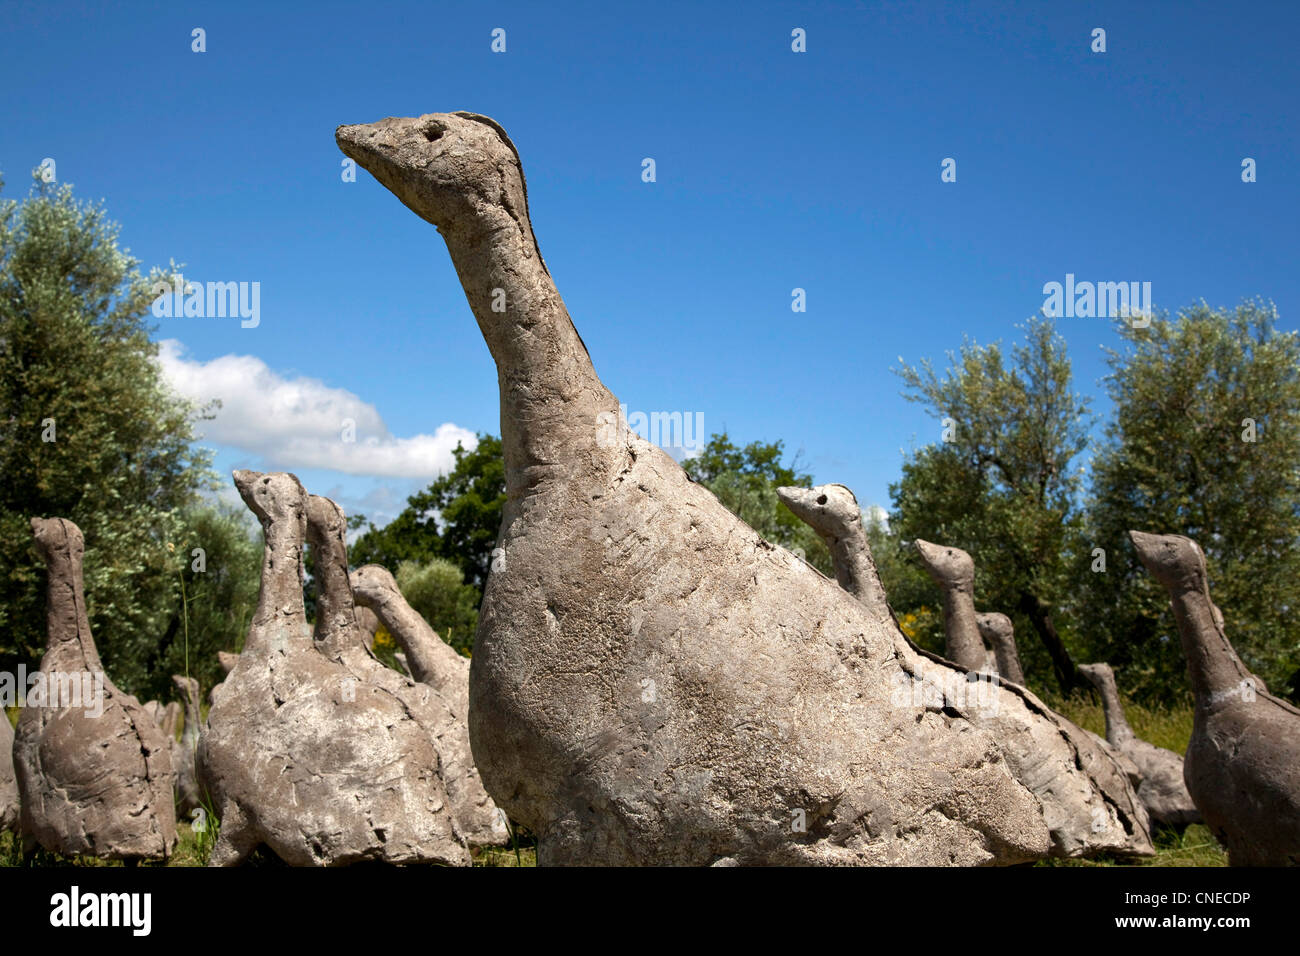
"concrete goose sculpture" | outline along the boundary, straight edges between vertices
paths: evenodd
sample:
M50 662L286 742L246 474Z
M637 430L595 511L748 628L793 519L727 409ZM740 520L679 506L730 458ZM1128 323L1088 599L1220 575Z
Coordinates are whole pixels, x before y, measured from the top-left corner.
M1122 764L1080 728L1056 714L1020 684L975 682L986 698L972 702L967 672L953 663L916 647L903 636L909 650L920 657L918 673L947 707L961 711L968 720L990 733L1000 746L1012 774L1041 800L1052 839L1052 854L1069 858L1106 852L1140 856L1152 853L1148 823ZM886 607L885 594L873 561L855 495L846 486L834 484L810 488L778 488L778 498L798 517L809 525L829 547L837 581L859 600ZM952 605L958 619L968 622L976 618L971 607Z
M984 612L976 615L976 623L981 636L992 651L995 663L995 672L1005 680L1023 686L1025 682L1015 642L1013 623L1007 615L996 612Z
M469 661L444 642L419 613L412 608L401 593L392 574L381 566L370 564L352 571L349 578L357 604L372 611L382 625L402 647L414 679L434 687L458 707L462 717L468 714Z
M216 689L197 753L198 785L210 796L222 825L209 864L234 866L263 844L290 865L341 865L369 860L403 863L469 864L469 853L456 828L431 727L416 716L423 711L416 686L396 692L367 681L368 673L356 671L349 645L359 637L344 627L349 612L338 599L337 574L329 561L317 561L324 582L319 595L316 640L306 630L302 583L302 549L308 526L308 496L295 475L236 471L233 476L240 495L262 523L265 540L261 589L245 644L232 671Z
M1233 866L1300 865L1300 710L1263 690L1232 648L1210 596L1205 556L1195 541L1180 535L1130 532L1139 559L1169 594L1186 660L1194 701L1193 729L1184 761L1184 782L1206 825L1226 847Z
M13 758L21 805L21 826L25 851L38 845L65 856L86 855L131 862L169 857L176 843L173 775L168 744L157 724L134 697L121 692L105 674L91 633L86 610L82 572L84 544L80 529L68 519L31 519L36 546L48 569L47 612L48 643L40 668L46 690L44 701L29 699L20 714L13 746Z
M917 538L914 545L924 567L941 590L944 598L945 635L946 642L945 657L968 671L978 671L983 669L987 660L983 640L979 631L973 597L974 585L974 564L969 554L961 549L934 544Z
M1184 782L1184 760L1177 754L1138 738L1128 723L1119 696L1113 671L1107 663L1079 665L1079 670L1097 689L1101 697L1106 727L1106 741L1132 761L1140 778L1138 793L1153 823L1164 827L1185 828L1188 824L1202 822Z
M626 429L616 399L600 381L536 245L519 156L498 123L472 113L441 113L337 129L338 146L444 236L469 303L498 368L507 499L499 543L505 559L487 580L470 677L470 738L483 781L498 804L538 835L538 862L627 864L836 863L986 864L1022 862L1045 856L1051 844L1039 799L1011 776L993 739L960 715L891 700L894 676L918 665L887 614L865 607L789 553L765 542L662 452Z
M376 660L360 625L355 623L355 599L347 564L345 516L336 503L322 496L308 495L308 538L317 553L321 608L317 614L316 643L340 659L358 677L405 702L409 712L428 728L439 756L439 773L446 787L458 835L471 846L502 845L510 839L504 817L488 795L473 762L467 726L467 670L462 670L463 680L455 680L456 661L439 662L445 690L429 679L419 682L403 676ZM464 662L451 648L437 641L453 657Z

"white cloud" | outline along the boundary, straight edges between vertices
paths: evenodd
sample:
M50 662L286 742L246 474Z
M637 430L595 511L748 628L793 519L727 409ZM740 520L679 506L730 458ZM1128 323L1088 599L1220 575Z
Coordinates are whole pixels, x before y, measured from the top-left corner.
M175 339L160 341L159 361L167 381L178 394L201 404L217 397L223 403L213 420L198 423L206 441L236 448L259 456L272 468L322 468L353 475L429 479L454 467L453 451L460 442L469 450L477 446L476 434L452 423L440 424L434 433L403 437L392 436L377 409L353 393L308 377L284 378L255 356L228 354L203 363L185 358L184 346ZM345 421L355 422L355 441L344 441Z
M885 508L879 505L870 504L866 507L861 509L860 508L864 522L877 522L887 533L889 530L889 513Z

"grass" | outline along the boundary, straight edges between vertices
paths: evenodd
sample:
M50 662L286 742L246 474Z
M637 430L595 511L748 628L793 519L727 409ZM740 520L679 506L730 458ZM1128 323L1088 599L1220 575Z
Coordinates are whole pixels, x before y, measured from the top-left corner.
M1153 857L1134 860L1128 860L1107 856L1101 856L1090 859L1055 859L1038 862L1038 866L1054 867L1067 866L1073 867L1122 866L1151 867L1226 867L1228 863L1226 853L1207 828L1201 825L1191 825L1181 834L1168 830L1157 831L1153 836L1156 851Z
M474 867L533 867L537 866L536 857L536 850L532 847L515 849L510 847L494 848L484 848L475 852L473 863Z
M1143 740L1181 755L1185 753L1192 731L1192 708L1190 704L1180 707L1150 707L1124 698L1123 703L1126 717L1135 734ZM1083 728L1105 737L1105 720L1099 700L1091 695L1077 693L1068 698L1044 698L1045 702L1055 711Z

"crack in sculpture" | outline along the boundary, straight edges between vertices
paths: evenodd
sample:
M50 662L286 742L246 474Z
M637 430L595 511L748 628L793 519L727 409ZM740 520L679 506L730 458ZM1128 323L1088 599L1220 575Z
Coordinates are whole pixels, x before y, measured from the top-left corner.
M987 730L998 744L1014 777L1039 798L1052 836L1052 855L1066 857L1088 856L1106 852L1143 856L1152 854L1147 820L1124 768L1107 746L1048 708L1022 685L980 678L974 683L981 696L971 701L971 677L957 664L917 647L901 630L897 631L900 658L910 652L916 663L910 672L932 702ZM832 484L811 488L784 487L777 490L778 498L827 543L837 581L862 602L888 609L885 591L873 561L856 496L844 485ZM950 627L985 617L976 614L969 586L945 603L945 623ZM927 545L929 555L942 554L945 567L962 569L960 581L973 583L973 563L964 551ZM974 647L969 633L964 641L949 641L949 646Z
M236 488L263 525L265 544L259 600L243 650L225 681L216 690L196 755L199 784L211 796L222 825L209 865L236 865L261 844L292 865L341 865L367 860L406 863L469 864L469 854L457 831L434 740L452 717L431 689L414 683L392 686L400 677L369 655L354 624L345 563L340 570L331 539L332 522L344 523L336 505L309 498L295 475L234 472ZM303 541L311 527L320 584L315 635L307 634L301 578Z
M496 802L537 834L539 863L834 863L986 864L1024 862L1047 854L1050 841L1038 798L1012 778L993 739L966 720L891 701L891 678L920 659L899 638L889 615L865 607L788 552L766 544L657 447L616 429L619 403L601 383L536 247L518 153L496 123L474 113L440 114L338 128L337 144L418 215L439 229L498 370L507 493L500 539L506 560L487 580L470 677L470 738L483 780Z
M1193 730L1184 760L1184 784L1208 827L1226 847L1233 866L1300 865L1300 710L1260 688L1227 639L1222 618L1210 597L1205 558L1198 544L1185 536L1129 531L1140 561L1170 595L1194 696Z
M135 698L120 691L105 674L90 630L86 611L82 571L84 544L79 527L64 518L30 519L36 546L47 566L47 648L39 669L47 677L48 699L39 702L28 699L19 716L13 747L13 759L21 806L20 822L25 852L30 854L37 845L66 856L85 855L130 861L168 858L176 843L173 777L168 744L156 723ZM91 676L103 698L89 703L65 697L69 679L77 681Z

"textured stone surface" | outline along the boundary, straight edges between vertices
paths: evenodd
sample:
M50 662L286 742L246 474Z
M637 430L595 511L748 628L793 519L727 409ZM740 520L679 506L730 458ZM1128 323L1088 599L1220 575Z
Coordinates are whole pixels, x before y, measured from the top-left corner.
M996 612L984 612L976 615L976 621L980 635L992 651L995 662L996 671L1004 680L1021 685L1025 683L1023 671L1021 667L1015 642L1014 627L1010 619L1004 614Z
M373 649L374 639L380 623L376 614L368 608L358 604L355 610L356 622L363 641L368 649Z
M1103 852L1139 855L1151 854L1148 824L1126 767L1105 743L1054 712L1023 687L1023 681L1013 684L981 676L973 682L965 670L912 644L900 630L898 642L919 659L910 693L920 695L928 704L954 710L994 736L1014 776L1038 797L1052 840L1052 854L1065 857L1085 856ZM855 495L844 485L824 485L813 489L779 488L779 498L814 529L829 548L837 581L855 597L887 608L884 589L872 558ZM970 590L961 589L945 602L947 628L973 627L982 618L989 618L988 627L1010 633L1010 622L1002 615L976 615ZM973 582L973 561L959 549L939 549L949 564L962 568ZM979 635L948 635L949 646L973 646Z
M12 757L14 734L7 715L0 709L0 831L9 830L17 830L19 817L19 798Z
M880 580L863 526L857 498L848 487L841 484L825 484L816 488L782 487L777 489L777 494L782 503L817 533L832 553L834 574L839 585L878 615L892 617L885 592Z
M361 628L355 623L355 597L347 567L346 523L342 510L331 500L311 494L307 498L308 536L316 555L321 594L315 641L322 646L336 645L345 664L360 678L403 701L412 715L430 733L439 758L438 768L448 794L458 836L471 846L501 845L510 840L504 817L488 795L473 762L467 727L468 662L443 643L395 590L381 603L393 624L398 625L421 651L421 682L403 676L379 662L371 652ZM358 577L369 581L379 577L372 572ZM416 621L423 625L425 633L418 632Z
M1150 743L1137 737L1127 722L1119 696L1113 672L1107 663L1079 665L1078 669L1097 689L1101 697L1106 723L1106 740L1111 746L1125 755L1134 765L1139 776L1138 796L1143 802L1153 823L1166 827L1183 828L1189 824L1201 822L1200 815L1187 791L1183 777L1184 761L1178 754Z
M229 674L234 668L240 655L234 653L223 651L218 651L219 662L225 674Z
M48 567L47 648L40 665L50 692L39 704L29 695L19 717L12 753L21 803L21 826L25 850L38 845L66 856L89 855L109 859L166 858L176 844L172 770L168 743L158 726L136 699L115 687L104 672L87 620L82 574L84 545L81 531L68 519L31 519L36 547ZM69 694L74 681L81 689L79 696Z
M247 639L235 667L215 692L197 754L198 781L211 797L222 823L211 865L236 865L261 844L292 865L340 865L366 860L468 864L469 854L455 826L434 743L436 729L420 719L433 690L413 683L398 690L371 680L371 667L400 677L369 657L338 598L338 571L329 560L317 561L321 579L315 639L304 634L305 616L302 583L302 548L308 525L308 497L295 475L237 472L233 476L241 496L262 523L265 540L261 590Z
M1195 700L1192 734L1184 761L1184 782L1205 823L1225 845L1232 865L1300 865L1300 709L1262 690L1232 648L1210 596L1204 555L1194 540L1181 536L1131 532L1139 559L1170 595Z
M178 812L183 818L189 818L193 810L203 806L195 771L195 756L200 735L200 697L198 680L180 675L173 675L173 681L181 693L184 701L183 712L183 727L179 741L175 742L173 753L173 764L176 776L176 792Z
M469 701L469 661L444 642L420 614L413 609L402 595L391 573L379 565L365 565L352 572L349 577L356 603L371 610L404 650L400 661L413 679L433 687L452 710L455 720L438 742L446 777L450 774L464 781L461 788L466 799L456 801L458 822L470 845L505 845L510 838L503 814L487 794L473 762L468 725Z
M977 624L973 598L974 584L974 564L968 553L957 548L948 547L917 539L914 543L922 564L941 590L944 598L946 648L945 657L968 672L982 670L986 660L985 649Z
M468 689L470 661L444 642L422 616L412 608L402 595L392 574L381 566L370 564L352 571L349 578L356 604L373 613L403 649L414 679L428 684L436 689L455 706L462 717L468 713Z
M487 582L470 674L470 730L476 762L495 801L537 834L541 863L1014 863L1044 856L1050 842L1037 797L1012 777L994 740L957 712L892 700L896 679L918 665L888 615L870 610L790 553L765 542L661 451L622 427L617 399L601 384L536 247L518 155L497 123L473 114L434 114L338 129L338 145L441 233L499 371L507 497L501 534L502 560Z

